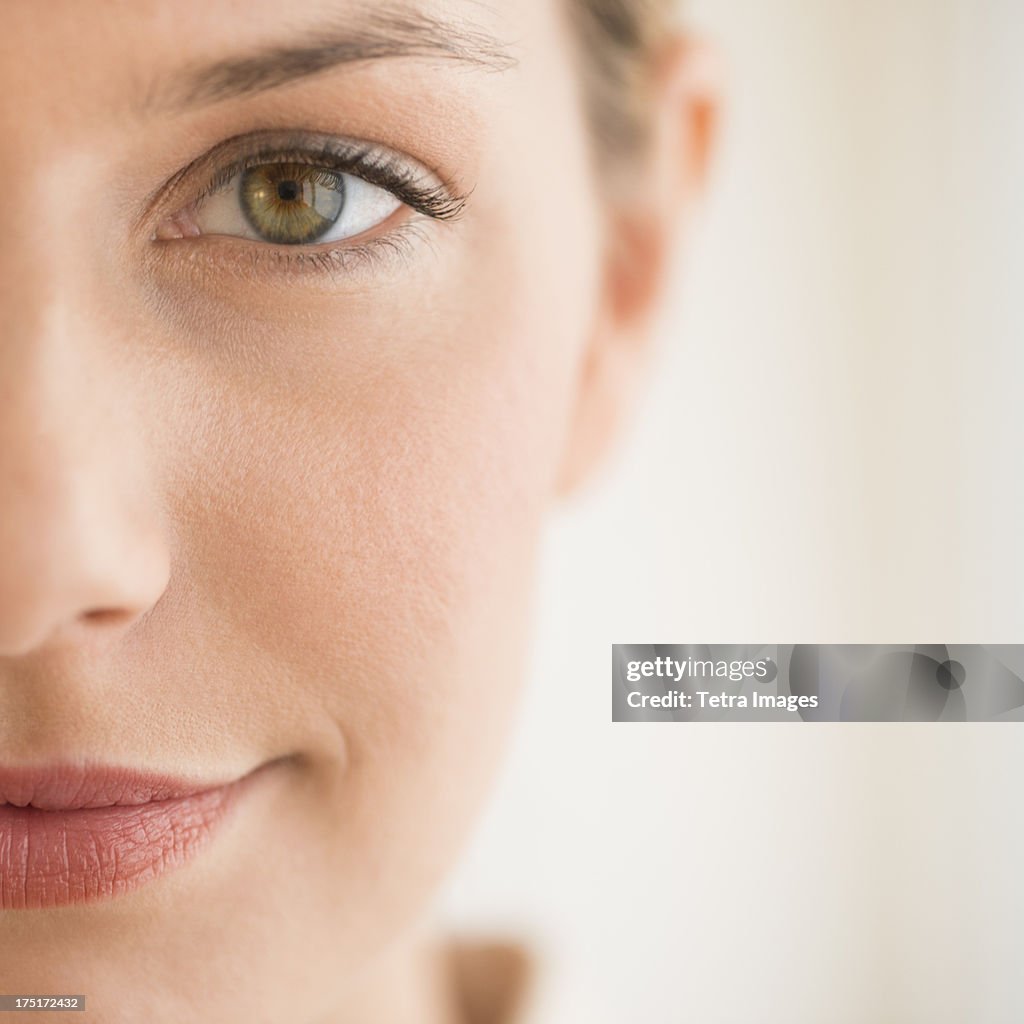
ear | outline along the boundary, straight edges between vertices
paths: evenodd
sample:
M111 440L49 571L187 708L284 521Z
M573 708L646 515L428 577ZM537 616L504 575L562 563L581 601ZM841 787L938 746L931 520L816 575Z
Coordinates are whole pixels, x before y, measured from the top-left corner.
M577 398L557 486L559 496L571 493L590 477L610 446L625 415L634 404L643 381L654 332L656 314L671 264L673 242L703 189L714 132L719 93L717 63L712 49L688 36L671 39L662 52L655 78L649 149L628 165L621 184L614 184L605 194L606 240L602 294L580 368Z

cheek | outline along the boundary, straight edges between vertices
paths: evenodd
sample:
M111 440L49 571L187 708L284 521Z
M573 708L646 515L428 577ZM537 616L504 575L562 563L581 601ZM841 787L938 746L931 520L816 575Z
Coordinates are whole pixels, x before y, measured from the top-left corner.
M275 809L274 834L258 837L260 858L249 865L254 891L273 893L282 913L359 963L407 918L451 860L491 774L520 682L526 613L538 537L558 470L594 309L598 271L595 207L586 190L554 187L587 180L582 144L566 145L572 123L567 112L556 179L548 161L506 167L509 145L491 148L469 216L403 273L364 289L340 283L337 296L307 301L301 287L268 286L260 297L244 282L192 321L229 325L249 294L256 305L209 343L195 346L187 375L172 342L159 373L169 374L160 421L191 425L175 438L167 493L173 495L177 573L163 610L167 634L191 636L179 678L213 681L226 717L260 737L260 756L299 755L303 779ZM527 114L501 130L530 136ZM196 684L194 705L209 712L212 698ZM280 878L296 879L282 892Z
M519 684L525 615L538 535L555 476L586 330L585 288L570 302L560 295L564 281L532 253L533 239L508 232L485 264L472 260L440 269L432 285L339 304L334 314L277 334L265 329L259 343L292 354L270 358L272 373L209 363L193 376L201 384L168 388L181 401L172 421L193 423L176 468L176 557L183 570L169 604L196 640L189 653L239 706L274 710L267 755L300 754L308 767L307 784L282 812L288 843L307 846L308 881L330 892L327 904L344 906L348 933L364 944L427 891L448 861L489 777ZM266 865L274 863L274 846L263 852Z

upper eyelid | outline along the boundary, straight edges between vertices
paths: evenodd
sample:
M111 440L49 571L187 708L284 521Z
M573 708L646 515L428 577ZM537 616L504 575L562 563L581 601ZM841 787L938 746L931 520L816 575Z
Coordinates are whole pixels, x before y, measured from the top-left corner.
M312 146L308 144L274 144L245 151L233 160L217 169L206 189L212 191L237 174L250 167L265 163L284 162L304 163L312 165L319 163L336 164L340 171L374 156L383 155L386 159L391 157L390 152L370 143L360 143L347 140L337 140L337 144L324 147Z

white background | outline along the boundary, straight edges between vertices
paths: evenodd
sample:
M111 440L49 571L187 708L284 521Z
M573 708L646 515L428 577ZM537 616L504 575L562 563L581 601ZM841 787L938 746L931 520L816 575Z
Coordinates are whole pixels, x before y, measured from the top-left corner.
M1024 4L1006 0L705 0L691 4L691 20L716 38L726 58L728 101L712 193L673 292L650 396L604 478L553 523L541 581L530 687L514 749L493 803L441 903L448 921L479 931L520 933L550 949L561 976L599 993L613 1022L981 1024L1024 1020L1024 991L1017 980L1024 936L1024 733L1014 725L614 725L609 722L611 642L1024 642L1024 412Z

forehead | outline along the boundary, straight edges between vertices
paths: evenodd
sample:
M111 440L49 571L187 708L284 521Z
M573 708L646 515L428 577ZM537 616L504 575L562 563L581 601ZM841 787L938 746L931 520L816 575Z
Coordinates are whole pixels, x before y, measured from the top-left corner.
M290 77L346 67L354 71L402 59L430 65L437 70L498 70L516 65L517 41L530 34L535 40L548 0L484 3L473 0L396 0L372 4L359 0L306 0L301 4L283 4L278 0L95 0L47 0L47 4L24 4L17 0L0 0L4 28L0 40L0 107L9 114L47 107L54 116L74 120L96 105L126 112L228 98L236 91L286 83Z

